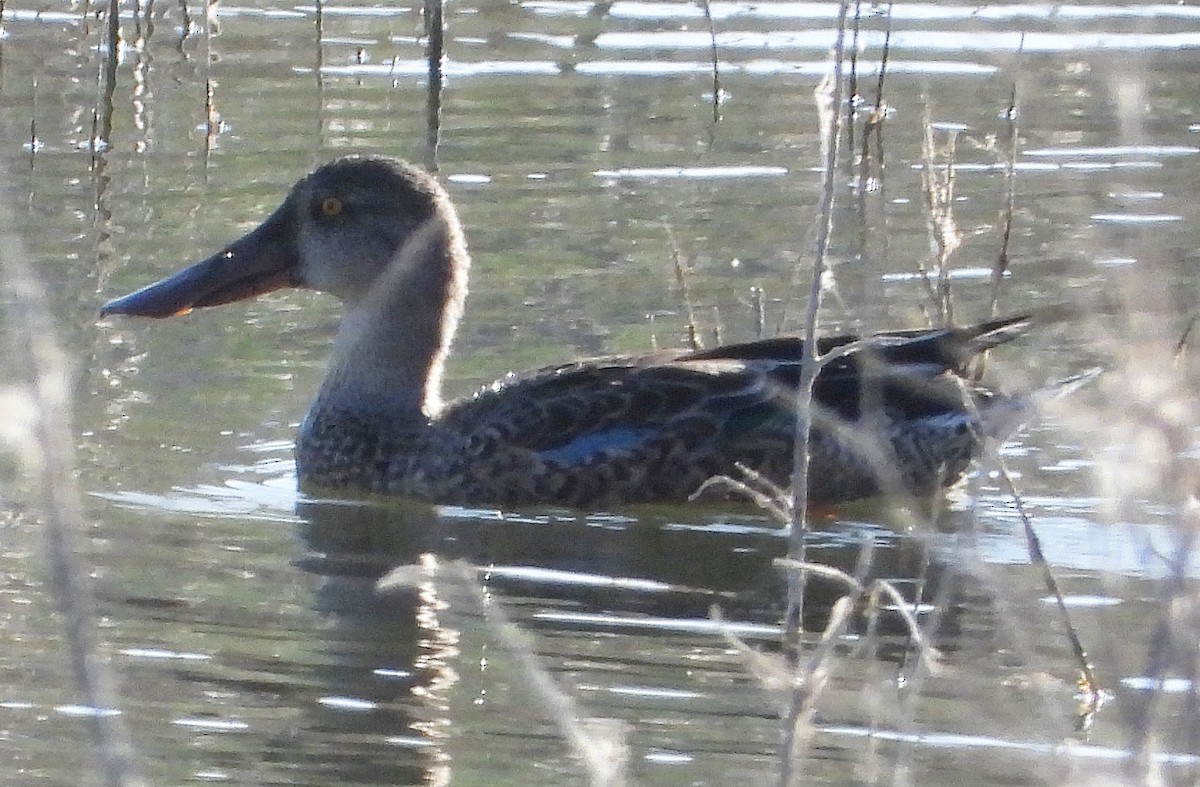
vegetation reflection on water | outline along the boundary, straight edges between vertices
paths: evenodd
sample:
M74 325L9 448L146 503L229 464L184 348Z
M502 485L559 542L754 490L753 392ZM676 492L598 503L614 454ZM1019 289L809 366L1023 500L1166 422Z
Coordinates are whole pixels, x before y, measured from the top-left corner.
M154 783L566 783L582 773L500 618L513 623L595 740L622 740L633 782L732 784L767 782L779 773L781 685L776 645L783 606L783 533L752 508L500 512L301 499L295 493L289 441L323 370L334 305L296 293L158 326L93 325L97 304L208 252L263 215L311 164L349 150L425 156L424 25L416 7L140 7L122 12L116 69L107 76L102 9L19 9L8 3L0 43L0 127L8 188L81 376L76 402L82 474L96 526L89 540L105 639L115 655L139 760ZM1117 695L1085 732L1074 731L1074 664L993 465L983 466L930 527L907 529L871 506L837 512L812 532L809 558L853 573L871 542L870 576L895 581L943 657L932 675L918 663L894 609L838 639L803 765L807 779L838 782L1029 783L1115 773L1147 706L1168 779L1186 782L1195 769L1187 672L1158 674L1148 649L1181 531L1179 498L1161 482L1179 458L1146 423L1170 425L1189 447L1193 416L1157 404L1190 400L1188 356L1171 357L1194 305L1195 13L1188 6L988 7L910 4L862 21L860 71L874 81L889 30L885 177L839 192L837 297L825 315L830 328L916 325L929 303L916 260L931 266L921 175L926 118L942 151L955 140L953 222L962 244L951 259L956 312L965 320L986 313L1004 191L1003 115L1014 85L1021 110L1015 229L1001 309L1074 301L1088 316L993 358L993 372L1017 389L1104 363L1110 378L1030 428L1004 451L1103 683ZM704 338L744 339L757 333L756 302L765 303L767 329L793 328L801 310L791 291L810 254L809 213L819 194L811 89L825 72L834 6L711 4L724 103L713 121L710 32L699 4L538 2L446 8L450 34L438 164L465 218L476 263L467 320L450 373L460 394L504 372L580 356L679 345L689 318L670 261L679 252ZM75 783L92 763L58 651L59 624L33 567L40 533L32 516L5 503L3 692L12 784ZM814 578L805 623L820 633L842 589ZM378 594L373 580L399 565L409 567Z

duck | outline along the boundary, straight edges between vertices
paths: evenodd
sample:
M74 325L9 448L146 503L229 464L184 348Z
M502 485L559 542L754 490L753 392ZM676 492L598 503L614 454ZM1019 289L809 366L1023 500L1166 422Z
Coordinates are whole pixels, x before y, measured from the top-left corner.
M792 473L803 340L785 336L703 349L681 349L577 360L503 378L465 398L443 401L442 376L465 305L470 259L462 225L449 195L434 176L413 164L382 156L348 156L323 165L297 182L277 209L252 231L192 266L103 305L100 316L175 317L290 287L320 290L342 301L327 374L300 428L294 447L299 487L306 492L413 498L437 504L563 507L581 509L689 501L711 479L748 471L786 490ZM820 369L813 390L808 501L826 507L878 496L929 497L960 481L988 438L1003 439L1028 418L1031 397L1003 393L976 382L972 364L981 354L1028 332L1035 318L1020 314L968 326L891 331L870 336L841 335L818 338L817 352L837 355Z

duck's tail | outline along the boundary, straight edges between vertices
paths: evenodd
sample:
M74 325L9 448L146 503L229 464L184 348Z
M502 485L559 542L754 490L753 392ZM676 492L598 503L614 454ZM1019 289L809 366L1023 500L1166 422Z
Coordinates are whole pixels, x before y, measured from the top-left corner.
M972 355L980 353L1014 340L1028 333L1032 327L1046 321L1037 315L1031 313L1002 318L955 330L958 337L965 344L964 349L968 350Z
M1011 396L997 395L992 399L981 404L979 411L979 421L982 433L989 437L1002 440L1023 426L1054 401L1071 394L1096 379L1104 372L1104 368L1096 367L1078 374L1026 393Z
M1074 307L1063 304L1056 304L1039 308L1018 315L996 319L966 327L951 329L952 342L960 360L975 356L1025 335L1035 328L1063 321L1074 317L1076 313Z

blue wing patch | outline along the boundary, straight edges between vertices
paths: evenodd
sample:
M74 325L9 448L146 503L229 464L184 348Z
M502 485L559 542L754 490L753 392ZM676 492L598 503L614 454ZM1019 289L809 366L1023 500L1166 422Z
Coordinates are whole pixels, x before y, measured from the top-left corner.
M560 446L535 452L537 456L544 460L570 464L580 463L600 453L618 452L631 449L657 433L657 429L643 428L616 427L610 429L584 434Z

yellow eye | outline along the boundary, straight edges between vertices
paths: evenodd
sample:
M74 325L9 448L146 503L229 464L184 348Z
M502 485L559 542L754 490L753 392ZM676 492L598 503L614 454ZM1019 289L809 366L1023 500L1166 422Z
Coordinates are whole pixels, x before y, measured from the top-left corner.
M344 206L341 200L335 197L327 197L322 201L321 206L322 213L328 217L337 216L343 212Z

